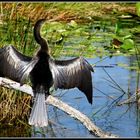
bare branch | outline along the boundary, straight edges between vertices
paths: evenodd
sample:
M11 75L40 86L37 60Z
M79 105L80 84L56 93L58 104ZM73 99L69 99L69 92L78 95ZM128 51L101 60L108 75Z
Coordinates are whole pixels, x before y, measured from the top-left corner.
M140 96L140 89L138 89L130 98L116 104L119 106L126 104L128 104L136 102L137 100Z
M131 97L130 98L123 101L117 103L118 106L125 105L123 104L128 104L136 102L136 95Z
M62 110L68 114L72 117L73 117L80 121L90 132L94 133L95 136L96 134L96 136L105 138L109 137L114 138L119 136L117 136L108 132L105 132L95 125L87 116L70 106L56 98L50 95L49 95L46 101L46 103L54 106ZM33 95L32 88L28 85L26 85L20 86L20 84L16 82L9 79L4 78L0 77L0 85L4 87L10 88L21 91L25 93L30 94L32 97Z

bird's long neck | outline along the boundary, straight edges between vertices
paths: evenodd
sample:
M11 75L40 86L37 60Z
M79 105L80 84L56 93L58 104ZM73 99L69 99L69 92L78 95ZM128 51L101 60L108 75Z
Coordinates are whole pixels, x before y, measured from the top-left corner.
M41 37L40 33L41 27L41 26L45 21L45 19L40 19L42 20L38 20L35 25L34 28L34 36L37 43L41 46L41 50L47 52L47 54L49 50L47 41Z

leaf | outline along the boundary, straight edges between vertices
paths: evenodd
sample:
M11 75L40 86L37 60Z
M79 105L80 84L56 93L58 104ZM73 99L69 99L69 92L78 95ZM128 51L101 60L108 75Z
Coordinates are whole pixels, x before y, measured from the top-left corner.
M124 40L128 39L132 37L132 35L128 34L130 35L125 35L127 36L123 37L123 41Z
M119 46L123 49L128 50L134 48L134 41L131 39L125 39L123 43L123 45Z

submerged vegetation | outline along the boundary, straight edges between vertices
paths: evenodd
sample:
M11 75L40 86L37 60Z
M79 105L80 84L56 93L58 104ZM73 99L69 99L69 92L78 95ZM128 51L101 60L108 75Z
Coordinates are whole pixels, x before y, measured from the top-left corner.
M131 56L135 57L133 64L131 67L126 64L118 64L119 66L127 68L136 71L138 75L137 82L138 83L136 89L138 90L140 81L139 77L140 67L140 49L139 45L140 26L139 9L139 5L136 6L136 3L125 3L117 2L119 3L110 2L112 3L90 2L51 2L37 3L25 2L27 3L20 2L10 3L0 2L0 38L1 42L0 47L11 44L17 48L21 52L31 57L38 48L38 46L34 39L33 34L33 26L36 20L43 18L48 19L48 23L43 26L42 31L42 35L48 40L49 46L51 49L51 54L53 57L60 58L65 57L63 58L78 56L82 55L87 58L95 58L97 57L102 58L105 56L111 57L117 55ZM30 109L30 101L31 97L28 95L20 93L19 92L0 87L0 124L17 125L27 125L26 123Z

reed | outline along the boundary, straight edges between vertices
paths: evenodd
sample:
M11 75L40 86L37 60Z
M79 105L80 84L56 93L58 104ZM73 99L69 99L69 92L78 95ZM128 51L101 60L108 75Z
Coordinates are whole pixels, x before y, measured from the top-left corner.
M28 121L28 119L27 119L30 112L30 106L31 96L27 95L24 93L20 93L19 91L15 91L15 90L8 89L1 87L0 90L0 123L3 124L13 125L18 124L22 124L20 123L24 121L22 120Z

